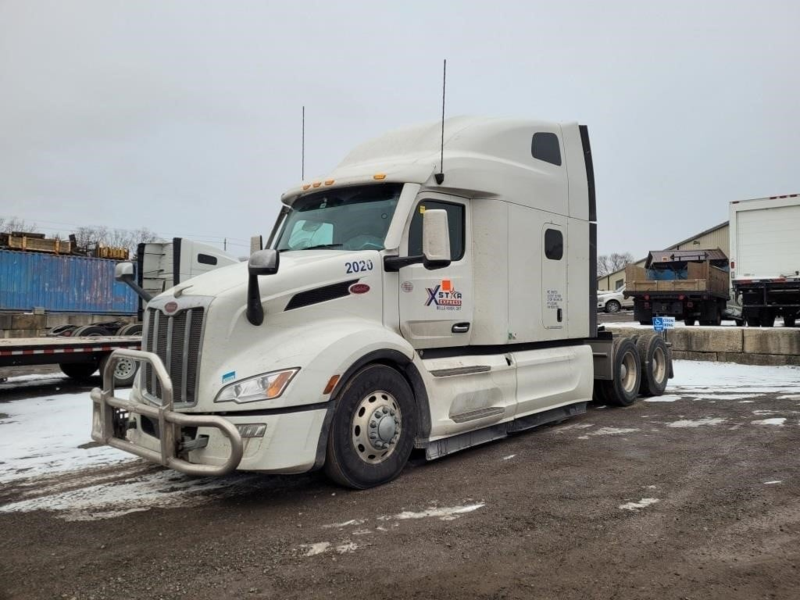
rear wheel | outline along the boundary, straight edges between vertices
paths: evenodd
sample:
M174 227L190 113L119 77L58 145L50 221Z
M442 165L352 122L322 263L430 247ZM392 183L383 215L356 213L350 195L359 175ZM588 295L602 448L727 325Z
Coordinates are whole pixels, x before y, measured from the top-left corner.
M693 326L695 322L695 318L693 317L685 317L684 320L685 325L688 326Z
M757 317L748 317L746 320L748 328L749 327L760 327L761 323L759 318Z
M411 453L416 433L416 413L412 390L402 375L390 367L383 365L369 365L358 372L349 380L336 400L335 411L328 440L325 468L327 476L340 485L357 489L365 489L389 482L400 474Z
M669 354L667 346L662 337L657 334L650 334L639 338L636 345L640 356L642 370L640 390L641 394L647 396L661 396L666 389L669 377Z
M641 361L636 346L629 338L615 338L612 347L612 363L613 380L597 382L602 389L602 396L608 404L619 406L629 406L633 404L637 397L641 383Z
M119 328L116 333L117 336L128 336L141 335L142 331L142 323L129 323Z
M775 313L768 309L766 309L761 311L760 317L761 325L769 328L773 327L776 317Z
M109 336L110 332L103 327L91 325L79 327L72 332L72 337L100 337Z
M608 313L616 313L620 311L621 305L619 301L615 300L609 300L605 306L605 311Z
M98 365L93 362L91 363L68 363L60 364L59 366L62 372L70 378L79 381L86 382L98 369Z
M796 315L792 314L794 315L786 315L783 319L785 328L786 327L795 327L796 321Z

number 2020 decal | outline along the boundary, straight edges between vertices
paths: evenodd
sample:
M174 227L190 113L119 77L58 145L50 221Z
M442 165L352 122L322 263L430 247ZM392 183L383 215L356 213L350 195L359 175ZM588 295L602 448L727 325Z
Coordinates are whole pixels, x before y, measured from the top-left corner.
M373 270L374 266L372 260L359 260L361 261L345 262L346 270L346 274L364 272Z

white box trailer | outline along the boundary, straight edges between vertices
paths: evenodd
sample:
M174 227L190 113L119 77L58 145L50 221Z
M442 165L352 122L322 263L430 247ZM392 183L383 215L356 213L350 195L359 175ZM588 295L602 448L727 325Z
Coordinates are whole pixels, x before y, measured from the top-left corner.
M594 180L588 129L575 123L459 118L387 134L354 150L332 173L297 185L282 196L282 210L266 248L252 253L249 263L216 270L164 291L147 304L142 351L119 351L114 356L144 362L128 400L115 397L109 370L102 390L94 389L93 439L189 474L224 474L234 469L274 473L297 473L322 468L334 481L358 489L385 483L399 474L415 446L431 459L583 412L593 396L606 404L631 405L639 393L663 394L670 372L669 352L661 336L644 333L636 342L598 330L596 319L596 228Z
M785 326L794 326L800 307L800 195L796 194L730 202L730 234L732 287L742 306L744 318L750 326L773 326L776 316L783 316Z

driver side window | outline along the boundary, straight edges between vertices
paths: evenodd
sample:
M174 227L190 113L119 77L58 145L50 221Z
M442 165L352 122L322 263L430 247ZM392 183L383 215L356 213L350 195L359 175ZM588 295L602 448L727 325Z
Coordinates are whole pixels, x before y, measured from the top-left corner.
M409 256L417 256L422 254L422 242L423 216L425 211L431 209L442 209L447 211L450 243L451 260L455 262L461 260L465 255L465 206L462 204L430 200L423 200L418 204L411 222L409 231L408 252Z

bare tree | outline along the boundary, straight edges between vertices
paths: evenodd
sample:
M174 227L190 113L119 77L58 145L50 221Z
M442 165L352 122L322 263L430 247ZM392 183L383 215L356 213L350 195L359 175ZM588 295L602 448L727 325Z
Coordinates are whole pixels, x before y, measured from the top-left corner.
M599 255L597 258L597 273L598 277L602 277L618 271L622 269L629 264L634 263L634 256L629 252L624 253L613 253L609 255Z
M15 217L3 218L5 217L0 217L0 233L22 232L29 233L35 231L37 227L35 223L27 223L22 219Z
M135 255L139 243L150 243L159 238L156 233L146 228L141 228L137 230L112 229L102 226L87 226L76 228L75 234L77 247L90 249L99 246L122 248L128 248L131 255Z

